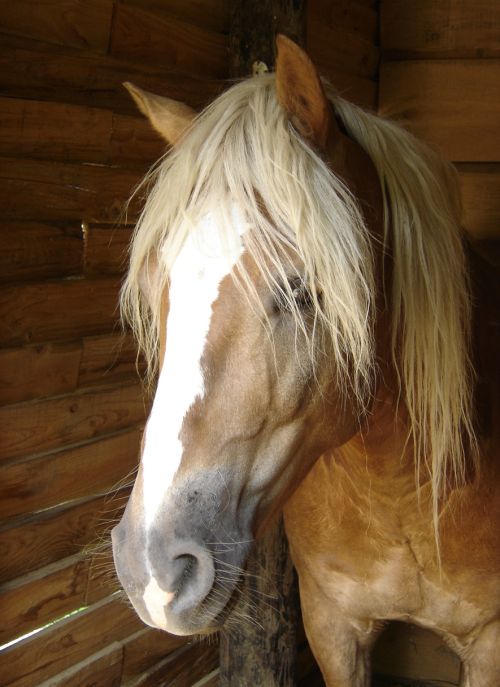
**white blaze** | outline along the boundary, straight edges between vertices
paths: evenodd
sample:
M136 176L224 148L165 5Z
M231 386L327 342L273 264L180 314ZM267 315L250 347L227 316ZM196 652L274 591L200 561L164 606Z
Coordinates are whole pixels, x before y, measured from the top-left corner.
M233 213L238 229L232 242L222 243L214 215L207 215L196 229L189 235L170 272L169 311L166 325L168 333L164 360L152 409L146 428L142 459L145 524L147 531L155 519L168 488L171 484L181 461L183 450L180 434L184 417L198 397L203 397L204 387L201 364L212 315L212 307L218 296L220 283L231 271L243 252L242 236L244 227L240 219Z
M152 621L158 628L165 628L165 606L169 604L175 596L175 592L165 592L158 584L155 578L151 577L149 582L145 589L143 596L143 599Z

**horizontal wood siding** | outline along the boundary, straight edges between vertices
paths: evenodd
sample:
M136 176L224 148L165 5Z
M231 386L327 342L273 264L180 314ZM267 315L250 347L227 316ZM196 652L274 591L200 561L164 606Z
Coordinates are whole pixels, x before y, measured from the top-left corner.
M492 0L410 0L404 3L393 0L384 0L381 4L381 42L382 54L379 107L381 113L395 118L457 165L463 194L464 226L477 239L500 237L499 167L500 160L500 4Z
M60 0L17 0L0 6L0 202L2 209L0 225L0 509L0 647L0 672L0 687L112 687L166 683L189 687L217 667L218 646L194 643L148 628L121 598L110 551L110 531L126 504L137 467L141 437L150 402L137 373L143 368L130 333L123 332L119 321L118 298L134 224L144 200L142 192L127 202L145 173L166 150L166 145L138 111L122 84L128 80L148 90L182 100L199 109L225 87L230 3L226 0Z
M379 54L378 41L378 19L375 4L361 0L310 0L307 5L306 44L308 52L320 71L338 90L345 98L373 110L376 105Z

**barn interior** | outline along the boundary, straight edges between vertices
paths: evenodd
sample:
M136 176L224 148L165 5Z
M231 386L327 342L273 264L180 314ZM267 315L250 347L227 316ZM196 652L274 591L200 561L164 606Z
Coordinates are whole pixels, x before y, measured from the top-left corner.
M164 143L137 110L122 84L130 80L142 88L183 101L200 111L235 78L250 73L243 44L261 45L263 54L276 30L291 34L301 41L319 70L347 99L400 122L457 166L463 197L464 226L480 252L498 266L500 230L500 4L495 0L332 0L246 2L237 0L17 0L0 4L0 280L0 643L0 687L152 686L193 687L249 684L221 665L237 647L169 635L145 626L120 596L109 550L109 530L129 495L150 398L141 380L133 337L121 331L117 308L119 288L127 265L127 249L142 200L140 192L128 202L139 181L165 150ZM414 626L390 624L376 648L372 663L377 687L460 685L461 661L437 636ZM295 684L309 687L323 684L301 629L294 646L298 659ZM272 51L262 61L272 61Z

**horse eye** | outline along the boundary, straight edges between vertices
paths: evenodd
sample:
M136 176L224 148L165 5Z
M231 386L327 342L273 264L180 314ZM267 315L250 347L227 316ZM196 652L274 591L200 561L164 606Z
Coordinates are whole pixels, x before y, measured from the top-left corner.
M305 283L301 280L298 279L289 284L290 291L284 288L282 289L276 299L276 309L281 312L285 312L290 311L291 307L289 293L295 305L300 311L308 308L312 305L313 299L311 294Z
M309 307L312 303L312 296L309 290L303 282L293 287L292 291L292 295L295 302L298 307L301 308Z

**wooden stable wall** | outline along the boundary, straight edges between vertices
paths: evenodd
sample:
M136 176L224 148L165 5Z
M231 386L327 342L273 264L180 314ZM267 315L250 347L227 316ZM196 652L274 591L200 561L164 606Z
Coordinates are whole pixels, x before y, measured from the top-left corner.
M500 4L495 0L382 0L380 10L382 60L380 68L379 107L381 113L402 120L417 135L427 141L457 166L460 176L464 206L464 223L468 231L478 239L500 235Z
M306 7L306 49L322 75L327 78L345 98L363 107L375 110L377 103L377 85L379 57L377 0L308 0Z
M3 650L0 655L0 686L24 687L42 685L157 685L166 674L170 685L189 687L217 665L217 648L196 644L146 628L127 605L113 594L118 585L108 573L110 556L89 556L84 549L106 534L115 511L124 503L128 490L123 481L136 464L146 402L135 368L135 351L130 337L122 337L117 322L117 297L137 202L125 214L125 202L148 167L163 151L163 144L137 112L121 84L125 79L199 107L211 99L225 77L229 3L224 0L124 0L65 0L61 2L17 0L0 5L0 276L2 283L0 302L0 646L45 626L43 630Z

